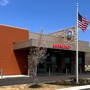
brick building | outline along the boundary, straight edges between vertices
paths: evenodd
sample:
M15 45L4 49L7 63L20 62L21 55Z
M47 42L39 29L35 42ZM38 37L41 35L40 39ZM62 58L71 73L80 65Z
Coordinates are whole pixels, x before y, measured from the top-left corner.
M20 28L4 25L0 25L0 69L3 69L3 74L6 75L26 74L28 74L28 57L27 59L30 49L30 47L35 46L37 46L37 39L39 35L40 34L31 32L27 29ZM49 56L44 60L43 58L42 63L39 63L38 68L38 73L47 73L49 70L50 69L52 73L65 73L66 67L68 71L68 73L75 73L76 61L76 27L72 27L70 28L69 28L56 32L43 36L45 37L44 40L46 41L47 49L48 47L47 51L49 54ZM79 41L79 73L81 69L82 72L85 72L85 62L90 56L90 51L89 42L83 41ZM67 37L68 31L72 31L72 36L68 38Z

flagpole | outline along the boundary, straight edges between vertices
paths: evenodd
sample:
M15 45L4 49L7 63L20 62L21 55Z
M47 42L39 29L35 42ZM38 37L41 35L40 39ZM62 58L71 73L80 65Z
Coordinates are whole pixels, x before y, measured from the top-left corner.
M77 25L76 36L77 36L76 41L76 83L78 83L78 2L77 4Z

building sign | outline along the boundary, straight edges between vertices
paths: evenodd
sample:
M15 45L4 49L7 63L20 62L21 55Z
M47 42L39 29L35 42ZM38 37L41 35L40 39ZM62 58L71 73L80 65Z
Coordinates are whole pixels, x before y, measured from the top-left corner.
M73 31L72 30L68 30L66 33L66 35L67 39L71 39L73 34Z
M67 49L69 49L67 50L71 49L71 46L62 44L52 44L52 47L55 48Z

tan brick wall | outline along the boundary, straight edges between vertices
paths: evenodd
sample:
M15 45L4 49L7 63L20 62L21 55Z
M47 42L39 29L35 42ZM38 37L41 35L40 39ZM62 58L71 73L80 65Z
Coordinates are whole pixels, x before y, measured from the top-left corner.
M70 27L72 28L68 28L54 33L51 33L50 36L53 36L62 38L66 45L67 44L76 44L76 27ZM69 41L67 38L66 34L68 30L72 30L73 31L73 35L71 39Z

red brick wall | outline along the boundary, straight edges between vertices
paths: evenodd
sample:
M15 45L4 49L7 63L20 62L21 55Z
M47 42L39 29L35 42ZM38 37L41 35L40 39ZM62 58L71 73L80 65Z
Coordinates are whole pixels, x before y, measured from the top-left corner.
M26 70L25 66L27 66L27 54L29 53L22 51L13 51L13 42L17 42L25 40L27 40L29 36L28 35L28 30L24 30L24 29L17 28L6 26L0 25L0 69L3 69L3 73L4 75L15 74L25 74L26 72Z

